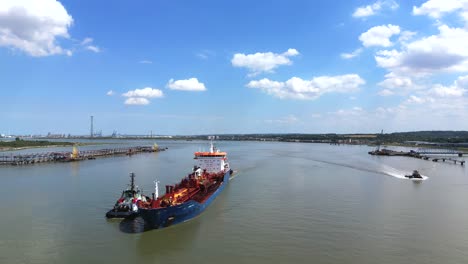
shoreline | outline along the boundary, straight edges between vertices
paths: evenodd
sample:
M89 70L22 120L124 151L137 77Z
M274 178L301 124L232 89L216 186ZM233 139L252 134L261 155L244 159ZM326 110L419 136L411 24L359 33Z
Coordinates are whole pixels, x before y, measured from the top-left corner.
M30 149L43 148L65 147L69 147L72 148L75 146L89 146L93 145L112 144L110 143L106 143L100 142L98 143L80 143L74 144L76 143L68 144L46 145L29 146L15 147L0 147L0 152L8 152L22 150Z

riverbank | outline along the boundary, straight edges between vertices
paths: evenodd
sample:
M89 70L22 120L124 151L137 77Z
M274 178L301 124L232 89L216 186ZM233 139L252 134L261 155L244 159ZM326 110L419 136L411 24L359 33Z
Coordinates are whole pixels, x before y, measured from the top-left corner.
M39 148L65 147L80 146L97 145L106 143L86 143L64 142L55 142L43 140L39 141L31 140L16 140L14 141L0 141L0 152L13 151L28 149Z

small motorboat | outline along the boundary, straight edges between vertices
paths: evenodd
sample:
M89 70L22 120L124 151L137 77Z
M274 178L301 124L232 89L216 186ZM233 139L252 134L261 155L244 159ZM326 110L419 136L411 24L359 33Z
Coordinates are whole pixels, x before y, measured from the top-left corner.
M140 200L145 202L149 198L143 195L134 182L135 175L134 173L130 173L131 182L129 188L123 191L121 197L119 198L114 206L114 208L107 212L106 215L107 218L133 218L138 216L138 208L137 204Z
M411 179L423 179L423 178L420 173L416 170L415 169L411 175L405 175L406 178Z

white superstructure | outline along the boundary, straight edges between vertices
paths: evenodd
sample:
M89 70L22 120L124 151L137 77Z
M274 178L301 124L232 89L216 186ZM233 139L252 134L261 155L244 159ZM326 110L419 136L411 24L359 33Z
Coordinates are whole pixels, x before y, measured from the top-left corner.
M203 171L205 170L209 173L216 173L222 171L226 171L230 169L227 160L227 152L221 152L214 147L212 142L211 144L209 152L195 152L195 158L197 162L196 166Z

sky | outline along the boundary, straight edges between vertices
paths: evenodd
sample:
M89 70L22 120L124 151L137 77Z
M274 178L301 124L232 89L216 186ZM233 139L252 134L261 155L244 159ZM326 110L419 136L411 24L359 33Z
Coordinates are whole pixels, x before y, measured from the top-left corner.
M94 129L103 133L179 135L247 133L366 133L429 130L468 130L468 0L399 1L395 0L360 1L252 0L223 1L215 0L116 0L110 1L78 0L0 0L0 134L45 134L49 133L81 135L90 134L90 116L94 116Z

